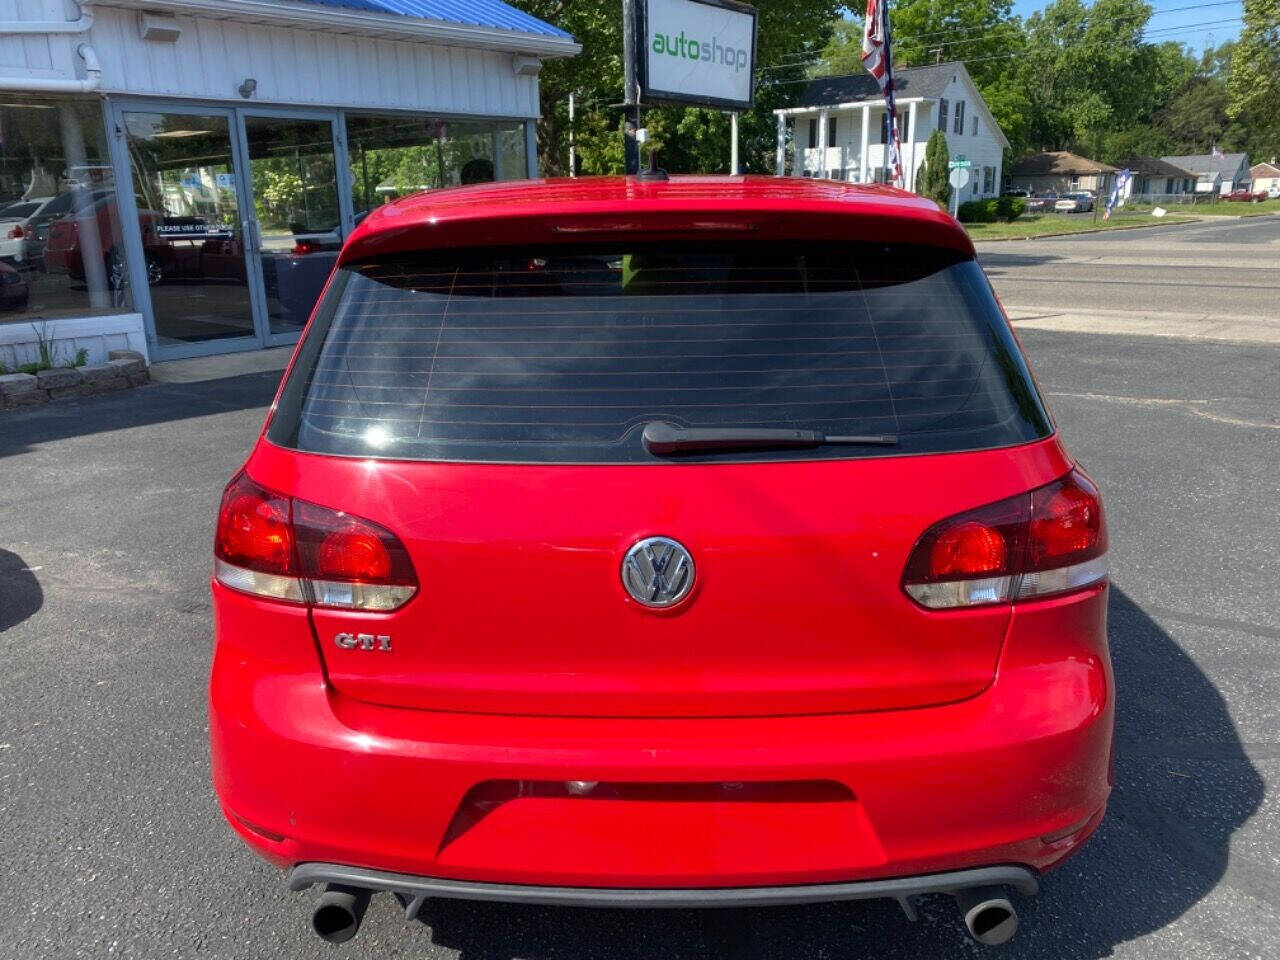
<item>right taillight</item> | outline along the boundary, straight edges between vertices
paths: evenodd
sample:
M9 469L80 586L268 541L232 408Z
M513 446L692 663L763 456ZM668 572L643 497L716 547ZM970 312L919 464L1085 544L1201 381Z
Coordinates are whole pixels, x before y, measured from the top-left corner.
M7 236L10 239L20 239L24 237L25 233L21 224L17 224L9 229Z
M228 485L223 496L215 539L215 578L229 588L267 598L324 607L385 612L399 608L415 594L418 582L406 549L396 535L372 522L346 513L269 491L241 473Z
M1003 603L1075 590L1103 581L1107 572L1107 535L1098 489L1086 475L1077 470L1046 486L945 519L931 526L916 542L903 575L903 589L923 607L941 609Z

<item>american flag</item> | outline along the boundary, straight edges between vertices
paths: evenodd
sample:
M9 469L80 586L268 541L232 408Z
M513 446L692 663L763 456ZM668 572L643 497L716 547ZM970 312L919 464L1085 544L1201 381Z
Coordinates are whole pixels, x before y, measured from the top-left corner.
M888 144L888 165L892 174L892 182L899 187L903 182L900 141L898 129L887 0L867 0L861 59L869 73L875 78L886 101L889 131Z

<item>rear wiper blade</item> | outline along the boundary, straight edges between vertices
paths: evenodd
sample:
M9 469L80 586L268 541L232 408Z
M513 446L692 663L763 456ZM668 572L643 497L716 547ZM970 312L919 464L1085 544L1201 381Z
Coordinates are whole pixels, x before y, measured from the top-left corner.
M898 437L889 434L849 435L827 435L813 430L738 428L684 428L662 421L651 421L645 425L641 439L646 449L652 456L704 451L758 450L792 448L814 448L825 445L858 445L891 446L898 442Z

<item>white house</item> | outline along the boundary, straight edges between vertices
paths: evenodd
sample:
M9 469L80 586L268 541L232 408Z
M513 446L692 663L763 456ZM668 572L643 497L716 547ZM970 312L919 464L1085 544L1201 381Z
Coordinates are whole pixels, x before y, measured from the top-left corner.
M1275 189L1280 191L1280 165L1274 162L1261 162L1251 167L1252 188L1255 192Z
M344 239L370 208L408 191L478 179L507 179L535 175L540 63L580 50L571 35L497 0L0 0L0 222L7 293L0 317L0 363L10 367L34 359L36 324L68 360L83 348L93 364L105 360L107 349L130 346L155 360L266 347L296 340Z
M865 182L884 182L888 135L887 108L874 78L864 73L851 76L821 78L811 82L800 96L797 105L775 111L778 126L777 173ZM938 128L945 131L952 160L962 156L972 162L970 183L960 191L960 201L999 195L1002 157L1009 145L961 61L895 70L900 144L906 189L914 189L930 135Z
M1248 155L1244 153L1212 153L1208 155L1166 156L1162 158L1165 162L1196 174L1195 192L1225 194L1247 185L1251 179Z

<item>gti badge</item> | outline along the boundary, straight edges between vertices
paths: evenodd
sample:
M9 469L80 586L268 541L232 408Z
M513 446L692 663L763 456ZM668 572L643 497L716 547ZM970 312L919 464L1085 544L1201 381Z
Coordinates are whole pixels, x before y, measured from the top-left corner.
M338 633L334 638L335 645L343 649L377 650L387 652L392 652L392 641L390 636L385 635Z
M624 586L632 597L645 606L660 608L672 606L688 595L694 583L695 569L691 555L683 545L672 539L660 536L643 539L632 546L623 559L621 574Z

